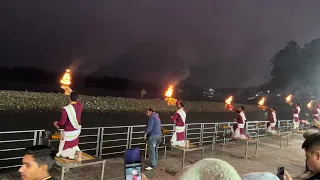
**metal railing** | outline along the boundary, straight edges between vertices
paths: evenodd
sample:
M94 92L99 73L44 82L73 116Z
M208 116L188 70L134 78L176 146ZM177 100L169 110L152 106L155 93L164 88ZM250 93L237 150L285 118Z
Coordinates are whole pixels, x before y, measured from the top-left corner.
M123 153L125 149L139 147L143 150L145 150L145 140L143 139L145 127L145 125L137 125L133 126L98 127L90 128L82 128L79 146L81 150L102 158L110 158L118 156ZM27 147L34 145L39 144L44 136L45 130L30 130L26 131L10 131L0 132L0 170L3 169L11 168L20 166L23 154L23 150ZM194 123L186 124L185 136L189 140L191 144L195 144L200 146L209 144L213 145L218 142L224 142L228 141L232 138L226 135L231 133L231 129L235 122L225 122L221 123ZM259 138L267 135L267 121L246 121L246 133L253 138ZM292 130L292 120L278 120L277 125L278 132L287 132ZM170 131L163 137L163 144L170 141L173 131L173 124L164 124L162 127ZM59 140L53 140L50 146L58 146ZM306 128L303 125L302 128Z

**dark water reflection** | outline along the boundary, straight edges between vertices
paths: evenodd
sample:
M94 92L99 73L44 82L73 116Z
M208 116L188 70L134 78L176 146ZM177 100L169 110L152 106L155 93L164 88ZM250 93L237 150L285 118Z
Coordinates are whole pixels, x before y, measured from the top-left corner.
M60 112L0 112L1 122L0 131L15 130L22 130L45 129L53 129L53 121L59 120L60 116ZM83 127L93 127L131 125L137 125L146 124L147 118L144 113L131 113L125 112L123 113L103 113L99 114L91 113L83 113L82 118L82 123ZM232 112L188 112L187 117L187 123L208 123L221 122L232 121L236 117L236 113ZM247 112L246 114L248 121L264 120L265 118L264 112ZM174 114L170 113L160 113L160 117L163 124L170 123L169 119ZM278 119L291 119L292 114L289 110L288 112L278 112Z

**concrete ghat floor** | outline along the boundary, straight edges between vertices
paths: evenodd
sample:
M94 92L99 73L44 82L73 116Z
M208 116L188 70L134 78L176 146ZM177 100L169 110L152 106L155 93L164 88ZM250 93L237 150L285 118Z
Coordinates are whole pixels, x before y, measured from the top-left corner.
M244 154L245 142L239 141L235 141L228 143L225 147L225 152L222 152L222 146L218 144L211 151L211 146L207 146L205 152L204 158L217 158L222 159L230 163L237 170L240 175L253 172L270 172L275 174L278 166L283 166L291 175L296 180L303 179L310 175L304 173L305 157L304 152L301 148L304 138L301 136L290 136L289 147L287 147L286 142L283 142L283 146L281 150L279 144L280 141L275 137L269 137L260 139L259 143L258 156L254 158L255 148L255 144L253 143L249 145L248 154L248 158L244 160ZM177 178L174 175L180 171L181 165L181 154L178 150L173 150L168 149L167 158L163 159L163 152L160 152L160 159L159 166L155 171L144 172L149 180L172 180ZM85 167L76 169L72 169L67 172L65 179L68 180L100 180L101 165L95 165L97 166ZM124 179L123 159L119 158L108 159L106 164L104 180L117 179ZM200 159L200 152L194 151L186 154L186 165L190 165ZM11 173L7 174L0 174L0 180L19 179L19 174L15 173ZM54 168L51 173L58 179L60 179L60 171Z

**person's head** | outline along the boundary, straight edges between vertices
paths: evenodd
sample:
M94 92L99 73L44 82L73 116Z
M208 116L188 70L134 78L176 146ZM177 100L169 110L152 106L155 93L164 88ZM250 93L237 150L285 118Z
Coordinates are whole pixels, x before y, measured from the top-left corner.
M228 163L222 160L213 158L207 158L196 162L196 163L185 169L180 173L176 176L178 176L180 180L241 180L241 178L235 169Z
M79 100L79 93L74 91L70 93L70 101L75 102Z
M306 150L305 151L306 156L307 160L307 164L310 166L311 170L315 173L319 173L320 171L320 133L315 133L306 138L306 139L302 145L302 149Z
M178 102L177 100L177 107L179 108L183 108L185 106L185 102L183 100L179 100Z
M271 110L272 112L276 111L276 107L272 107Z
M296 106L299 107L300 107L300 103L296 103Z
M243 111L245 111L245 106L241 106L240 109Z
M146 116L150 117L151 115L154 111L152 108L148 108L146 114Z
M54 159L55 155L50 146L39 145L37 146L33 146L29 148L26 149L25 154L22 161L22 165L18 171L19 171L23 180L37 180L45 178L49 175L49 171L52 167L54 163Z

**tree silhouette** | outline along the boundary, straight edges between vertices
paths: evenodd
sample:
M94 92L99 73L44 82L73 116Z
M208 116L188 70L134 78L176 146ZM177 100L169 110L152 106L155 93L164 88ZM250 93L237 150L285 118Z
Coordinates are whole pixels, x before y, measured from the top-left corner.
M272 68L271 73L272 78L269 84L272 88L277 89L289 89L292 91L302 92L303 91L310 90L317 94L319 93L320 87L320 38L314 40L309 43L305 44L303 48L300 47L297 42L293 41L288 42L284 48L276 53L271 60L271 64Z

